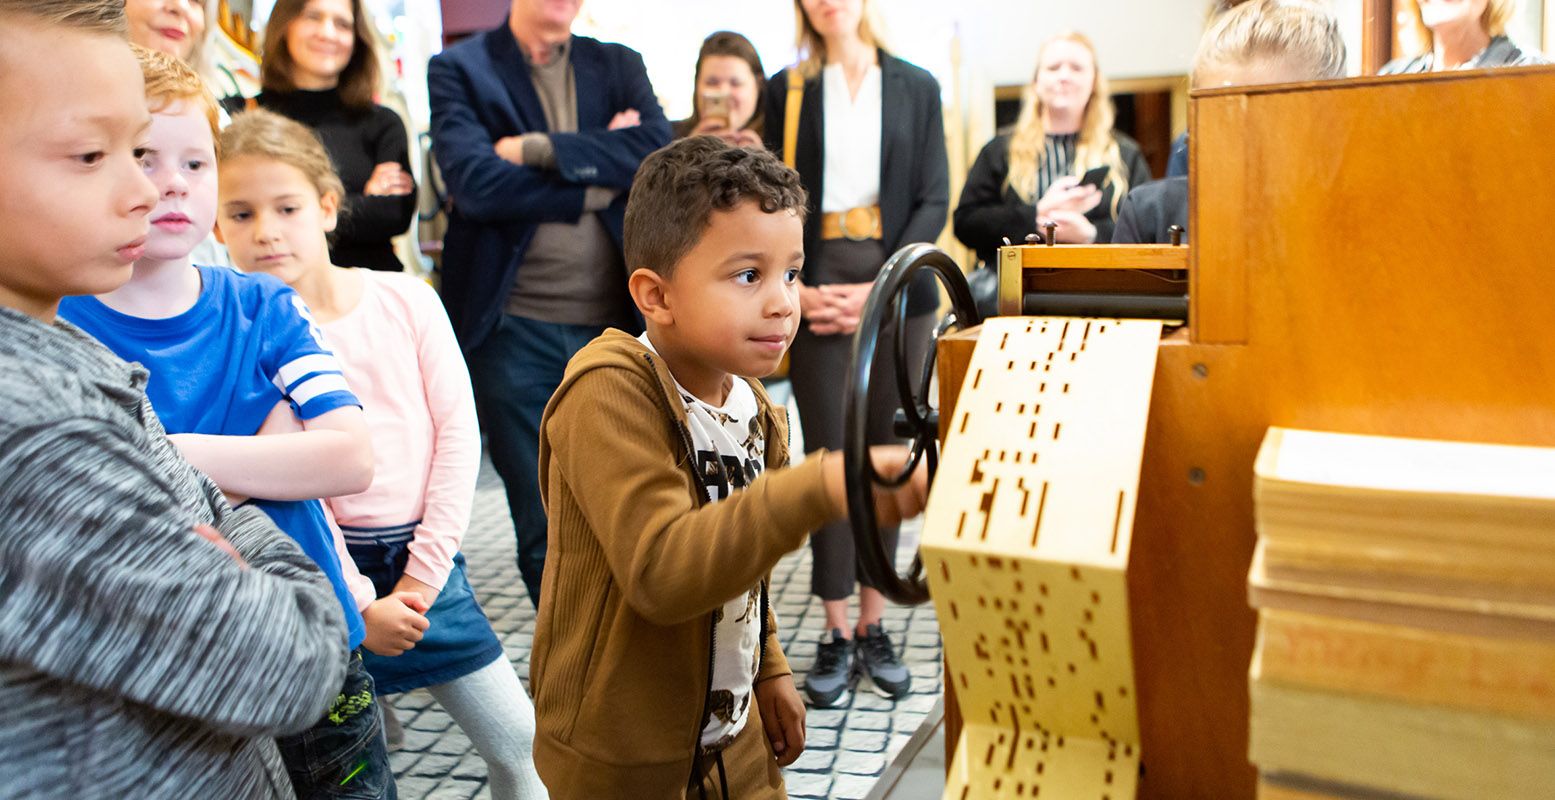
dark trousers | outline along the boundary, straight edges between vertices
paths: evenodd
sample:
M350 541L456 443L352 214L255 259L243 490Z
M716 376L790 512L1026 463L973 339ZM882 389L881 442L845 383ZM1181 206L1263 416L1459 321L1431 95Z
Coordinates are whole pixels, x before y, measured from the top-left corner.
M359 652L352 652L342 688L325 716L311 728L298 734L277 738L277 744L299 800L398 800L395 779L390 765L380 712L374 698L374 685Z
M790 377L807 450L843 448L845 377L851 365L854 335L816 336L803 323L790 352ZM826 524L812 534L812 592L824 600L842 600L853 596L856 581L871 585L858 569L851 523L845 519ZM878 339L876 362L871 374L870 444L898 443L892 423L895 410L902 407L895 384L893 324ZM885 257L878 242L854 242L840 240L823 244L819 260L820 283L852 283L873 281ZM934 320L933 314L921 314L907 318L908 361L914 371L912 384L918 383ZM895 552L899 531L895 527L879 529L889 554Z
M504 314L496 330L468 356L482 426L493 465L504 482L517 542L517 565L532 602L538 606L547 542L547 522L538 483L538 433L543 410L561 381L567 363L574 354L608 327L601 325L575 325L546 322Z

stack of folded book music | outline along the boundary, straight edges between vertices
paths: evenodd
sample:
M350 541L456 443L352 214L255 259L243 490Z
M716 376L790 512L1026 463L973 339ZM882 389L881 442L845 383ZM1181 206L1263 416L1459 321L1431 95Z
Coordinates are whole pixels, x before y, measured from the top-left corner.
M1270 428L1254 467L1258 541L1249 577L1250 600L1261 619L1251 670L1250 758L1261 771L1259 797L1265 800L1316 800L1320 798L1459 798L1476 800L1555 797L1555 449L1376 437Z

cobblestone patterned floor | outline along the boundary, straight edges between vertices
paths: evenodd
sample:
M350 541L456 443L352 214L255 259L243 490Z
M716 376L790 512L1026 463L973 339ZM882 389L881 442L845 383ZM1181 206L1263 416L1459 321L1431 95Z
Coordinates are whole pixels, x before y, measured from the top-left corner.
M914 676L913 693L899 702L885 700L868 691L856 692L850 707L807 712L807 752L785 772L791 798L861 799L936 702L940 694L941 650L933 608L927 605L915 608L888 608L884 622ZM511 524L500 481L487 463L481 475L471 527L463 545L472 584L526 687L535 613L516 570ZM401 798L408 800L466 800L489 797L485 765L463 733L423 690L394 697L393 705L405 731L403 746L391 754ZM824 618L820 602L809 594L810 554L807 548L785 558L774 572L773 598L781 626L780 637L799 686L814 657ZM902 552L905 567L916 541L916 531L904 529Z

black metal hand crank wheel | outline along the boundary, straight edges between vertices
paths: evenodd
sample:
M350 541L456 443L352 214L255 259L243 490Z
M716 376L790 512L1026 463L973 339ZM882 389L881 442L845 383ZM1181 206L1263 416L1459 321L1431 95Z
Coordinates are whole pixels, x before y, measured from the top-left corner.
M918 605L930 599L920 557L915 557L910 571L905 577L896 571L894 554L886 551L875 516L874 487L892 488L902 486L925 458L931 483L938 461L938 415L930 402L929 392L934 374L935 349L931 341L915 387L905 338L909 291L915 275L926 270L932 272L950 296L951 312L936 328L935 339L950 329L976 326L980 321L965 275L946 253L928 244L913 244L901 249L886 262L868 297L854 337L852 365L845 384L844 455L848 508L860 570L887 598L901 605ZM897 419L898 431L910 440L911 458L897 475L879 476L869 456L869 392L889 387L871 387L871 377L881 337L889 327L894 335L887 352L894 360L895 384L903 419Z

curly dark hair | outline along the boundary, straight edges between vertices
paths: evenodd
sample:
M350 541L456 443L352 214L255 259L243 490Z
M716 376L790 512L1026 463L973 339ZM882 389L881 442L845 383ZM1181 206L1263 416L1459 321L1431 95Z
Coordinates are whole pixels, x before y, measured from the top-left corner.
M676 141L646 157L635 176L624 218L624 254L629 269L646 268L668 278L676 265L696 244L709 224L712 212L730 210L747 201L756 202L764 213L793 212L804 218L807 195L796 172L766 150L736 147L715 136L698 136Z

